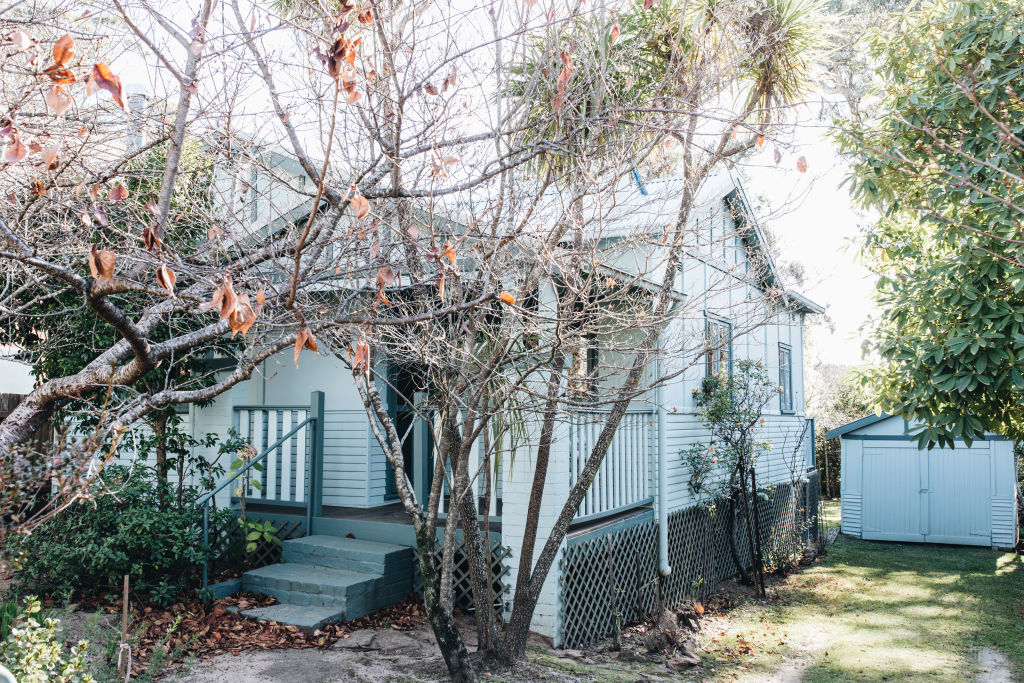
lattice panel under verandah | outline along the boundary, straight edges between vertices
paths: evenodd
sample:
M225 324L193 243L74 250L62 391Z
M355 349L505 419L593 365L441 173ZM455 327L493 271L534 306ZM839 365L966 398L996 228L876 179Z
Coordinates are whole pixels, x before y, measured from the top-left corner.
M561 562L562 616L562 647L579 647L611 634L618 627L652 612L656 608L658 587L657 524L649 521L633 527L594 538L568 547ZM730 547L729 509L727 501L719 501L711 505L700 505L670 514L668 521L670 575L661 581L666 607L675 607L690 598L701 598L710 594L721 581L738 573ZM802 551L801 489L788 485L776 485L768 494L759 497L758 512L763 553L770 567L797 558ZM736 554L746 568L751 564L745 518L740 505L736 519Z
M491 588L495 610L500 615L507 595L511 587L508 580L509 568L506 561L511 554L511 550L496 540L491 544L490 553ZM474 610L469 564L464 542L460 542L455 548L453 570L452 574L454 602L456 608L469 612ZM416 592L422 594L422 578L419 571L418 563L416 563L414 587ZM439 564L441 560L441 547L439 543L434 554Z
M238 516L223 516L218 524L211 519L209 534L209 547L214 551L211 566L212 576L216 577L223 572L233 573L238 570L248 570L280 562L282 550L281 546L267 542L260 542L252 553L245 553L246 531L239 522ZM277 537L282 541L304 536L304 520L291 520L282 522L274 521L277 531Z
M638 619L654 610L657 600L657 528L655 523L649 521L617 533L607 534L569 547L563 557L561 585L563 602L563 638L567 647L588 643L607 635L627 622Z

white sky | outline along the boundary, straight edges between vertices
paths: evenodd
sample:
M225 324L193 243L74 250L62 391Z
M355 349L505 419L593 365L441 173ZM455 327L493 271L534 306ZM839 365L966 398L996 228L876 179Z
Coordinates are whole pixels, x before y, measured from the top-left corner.
M861 343L864 336L860 328L874 309L872 294L874 278L860 262L858 237L861 227L873 218L852 204L846 187L839 187L845 175L843 163L835 153L832 143L825 137L826 124L815 119L800 122L795 134L793 151L785 152L779 166L775 166L770 142L747 170L750 177L748 194L764 197L778 211L765 220L778 238L776 252L782 262L799 262L806 269L806 282L799 289L812 300L826 307L834 325L834 332L823 325L815 325L807 334L808 352L823 361L848 365L862 364ZM808 169L803 175L795 169L795 161L801 154L807 157Z

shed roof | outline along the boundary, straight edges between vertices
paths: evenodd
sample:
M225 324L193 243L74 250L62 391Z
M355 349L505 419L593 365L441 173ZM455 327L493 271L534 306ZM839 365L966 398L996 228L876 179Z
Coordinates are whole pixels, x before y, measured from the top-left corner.
M852 421L841 426L828 431L826 436L830 439L835 438L882 421L894 416L886 413L871 415Z

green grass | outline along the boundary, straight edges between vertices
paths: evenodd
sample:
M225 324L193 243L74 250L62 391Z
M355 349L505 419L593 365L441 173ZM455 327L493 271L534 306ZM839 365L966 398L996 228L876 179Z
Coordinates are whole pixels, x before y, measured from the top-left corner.
M715 668L710 678L732 680L775 675L783 668L797 669L806 681L866 680L871 681L963 681L977 674L977 651L988 647L1005 654L1018 677L1024 676L1024 561L1016 554L974 548L869 542L840 536L823 561L779 581L770 591L772 599L767 604L749 603L721 616L720 631L709 634L709 664Z

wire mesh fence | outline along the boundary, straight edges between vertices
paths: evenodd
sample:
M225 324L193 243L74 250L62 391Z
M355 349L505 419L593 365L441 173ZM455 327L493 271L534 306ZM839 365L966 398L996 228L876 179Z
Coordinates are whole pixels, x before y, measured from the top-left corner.
M608 533L568 547L561 562L561 646L568 648L581 647L611 634L624 624L651 614L658 605L658 591L661 589L666 609L677 606L687 599L700 599L710 594L720 582L739 573L730 546L730 535L735 534L735 550L740 562L748 569L751 564L746 524L739 505L735 521L731 520L727 501L721 500L671 513L668 518L669 560L673 572L659 581L657 531L657 522L648 521L632 527ZM805 483L775 485L757 500L760 535L766 570L789 564L801 556L807 544L806 530L816 517L816 511L806 515Z

